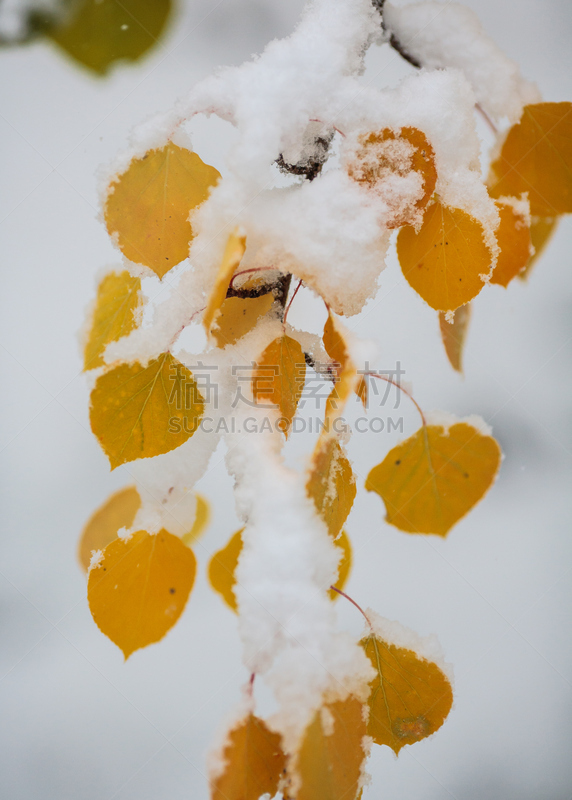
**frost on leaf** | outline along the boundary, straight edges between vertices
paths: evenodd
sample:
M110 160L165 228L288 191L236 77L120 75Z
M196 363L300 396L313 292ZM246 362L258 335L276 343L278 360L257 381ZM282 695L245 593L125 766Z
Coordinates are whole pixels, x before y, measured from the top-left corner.
M260 404L268 403L278 407L282 420L282 430L287 435L298 406L304 385L306 369L306 364L304 354L300 344L294 339L284 334L271 342L261 355L253 372L252 383L252 390L255 401Z
M217 592L231 609L236 612L238 607L234 590L236 583L236 569L243 546L242 534L243 528L234 534L224 548L215 553L209 562L208 571L208 578L212 588ZM343 530L334 543L341 551L341 558L339 564L336 585L339 589L343 589L350 572L352 560L352 553L350 541L346 533ZM331 590L327 590L332 601L338 600L339 594Z
M496 233L497 240L500 250L499 256L491 278L491 283L498 284L506 287L510 281L526 268L531 256L531 235L528 220L509 203L498 201L496 203L500 217L500 223Z
M538 216L553 216L564 213L572 213L572 102L547 102L525 106L520 122L510 129L502 147L500 155L491 165L491 193L494 197L517 196L528 191L531 213Z
M489 273L491 266L491 254L485 242L483 227L478 221L460 209L447 207L436 201L426 210L421 228L418 233L410 226L402 227L397 240L397 250L401 268L405 277L414 290L434 309L442 311L454 310L474 298L484 286L481 276Z
M255 327L259 320L269 312L274 303L274 294L270 292L255 298L229 297L224 300L220 308L220 314L212 330L212 334L218 347L223 348L236 342Z
M313 720L306 730L301 745L294 762L294 772L299 788L295 795L296 800L354 800L361 796L361 785L362 769L366 756L363 739L366 735L366 724L364 712L364 704L351 695L345 700L325 704L317 712Z
M445 536L454 524L460 519L481 499L492 484L500 466L501 452L496 440L464 422L451 425L446 431L441 425L424 425L417 433L390 451L382 463L371 469L366 481L366 489L380 495L385 504L387 522L406 532Z
M336 539L344 524L351 510L356 494L355 478L349 461L343 449L335 435L323 435L318 441L314 452L309 476L306 486L306 491L313 501L318 512L326 523L331 536Z
M453 700L452 687L447 678L435 663L425 660L412 651L386 642L373 634L360 641L377 674L370 685L370 694L368 702L370 709L367 732L377 744L389 746L397 755L404 745L412 744L429 736L441 727L451 708Z
M90 419L92 429L109 459L113 469L121 464L140 458L148 458L171 451L189 439L197 429L203 412L204 403L191 372L169 353L164 353L144 367L139 363L119 365L99 377L91 394Z
M470 303L460 307L454 312L454 317L450 323L444 312L439 312L439 321L441 336L448 360L453 368L458 372L462 372L462 362L463 350L471 315L471 308Z
M107 345L111 342L116 341L128 334L137 327L137 319L136 314L141 305L140 299L141 279L136 277L132 277L126 270L118 274L113 272L105 276L99 285L94 313L84 352L84 370L89 370L104 365L103 354Z
M530 258L524 270L521 271L518 276L521 279L526 279L535 263L538 259L550 241L558 225L559 217L546 217L532 216L531 221L530 233L534 253Z
M229 236L226 243L222 261L211 292L203 318L203 323L206 333L210 334L213 323L219 315L226 296L230 281L241 261L246 248L246 240L237 227Z
M417 213L426 206L434 192L437 178L434 150L423 132L413 127L405 127L396 132L388 128L362 135L359 141L360 145L355 154L355 160L348 165L348 172L352 178L371 190L381 193L393 213L393 218L388 222L388 227L393 228L414 222ZM405 205L399 192L392 198L391 179L395 177L405 178L413 171L418 174L421 180L421 187L413 203L407 197Z
M323 341L325 350L334 363L334 387L326 402L326 431L330 428L333 421L341 416L346 403L350 395L356 388L357 373L356 368L350 356L346 343L342 326L329 311L323 334Z
M264 721L251 713L229 732L222 757L225 762L224 772L211 781L211 800L258 800L263 795L267 794L272 797L276 794L287 759L282 751L280 735L269 730Z
M104 210L105 220L109 234L117 237L117 244L122 252L130 261L148 266L161 278L173 267L188 256L189 244L193 237L193 229L188 219L191 211L206 200L210 190L219 181L220 175L216 169L202 162L197 154L169 143L165 147L151 150L141 158L133 158L127 170L111 183Z
M208 501L201 495L197 493L196 498L197 503L196 506L195 519L191 530L182 536L181 539L185 545L190 546L194 541L200 537L206 528L210 520L210 507Z
M130 528L142 502L134 485L115 492L91 517L85 526L81 536L78 548L78 558L83 568L87 571L89 567L92 551L102 550L117 537L117 532L122 528Z
M93 618L101 631L120 647L126 658L136 650L160 640L176 622L183 611L194 582L196 567L196 560L193 552L182 543L180 539L162 529L157 535L151 535L144 531L137 532L127 539L117 539L108 544L98 565L90 570L88 581L88 601Z
M158 41L165 27L172 5L171 0L83 0L69 4L70 12L64 18L64 22L49 28L45 34L79 63L100 75L105 75L113 63L122 60L137 61Z

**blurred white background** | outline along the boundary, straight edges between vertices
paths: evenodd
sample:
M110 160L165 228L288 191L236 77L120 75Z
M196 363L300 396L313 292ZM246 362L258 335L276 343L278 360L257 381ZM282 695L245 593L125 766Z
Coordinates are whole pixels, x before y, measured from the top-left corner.
M166 39L138 66L118 66L107 80L94 79L45 43L1 52L2 197L0 203L2 408L0 413L2 474L0 592L1 795L12 800L206 800L205 758L210 743L246 679L234 616L208 587L204 566L238 526L220 449L199 487L213 505L212 525L195 549L199 563L198 579L184 616L162 642L134 654L128 661L95 627L87 607L85 579L75 560L76 541L85 521L113 490L132 482L123 467L112 473L88 425L88 390L76 340L99 268L120 261L99 219L95 172L124 146L130 128L151 113L165 109L219 64L237 64L294 28L303 0L181 0ZM351 325L358 334L380 340L386 367L400 360L423 408L443 408L460 415L479 413L492 425L506 456L498 482L482 503L446 539L408 536L384 524L380 498L361 491L347 526L356 553L347 591L361 603L424 634L436 633L456 674L456 705L439 734L394 756L387 748L375 747L368 767L374 779L363 798L426 800L568 800L572 797L570 596L571 380L572 223L566 218L528 282L488 288L477 299L466 352L464 380L451 371L442 350L435 315L406 284L393 256L382 277L379 295ZM469 0L489 33L540 87L546 101L572 100L572 6L569 0ZM360 482L396 440L395 435L355 436L349 448ZM386 47L369 53L364 81L383 87L412 70ZM205 160L221 168L217 126L215 134L198 131L197 150ZM362 623L352 607L338 603L341 624L358 634ZM312 301L301 293L289 320L301 326ZM419 424L404 399L396 413L404 416L406 436Z

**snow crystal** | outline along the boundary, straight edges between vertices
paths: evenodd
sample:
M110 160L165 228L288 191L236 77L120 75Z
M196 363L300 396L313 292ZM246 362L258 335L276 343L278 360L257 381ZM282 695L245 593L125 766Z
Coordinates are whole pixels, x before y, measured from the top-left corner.
M92 550L91 555L90 563L88 569L88 574L93 569L98 568L103 561L104 555L102 550Z

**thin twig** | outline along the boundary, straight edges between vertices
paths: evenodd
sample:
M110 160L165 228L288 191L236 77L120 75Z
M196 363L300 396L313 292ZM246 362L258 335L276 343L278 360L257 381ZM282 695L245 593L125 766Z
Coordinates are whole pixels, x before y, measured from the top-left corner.
M293 301L298 291L302 285L303 282L304 281L300 280L285 310L283 318L283 323L285 326L286 322L287 316Z
M343 591L332 585L330 589L336 592L345 598L357 608L364 617L372 633L373 633L373 626L368 616L359 605L359 604Z
M385 381L393 385L404 393L413 403L417 409L421 417L422 423L425 428L427 425L426 418L420 406L409 392L399 383L397 383L393 380L383 375L377 373L371 372L364 373L369 376L377 378Z

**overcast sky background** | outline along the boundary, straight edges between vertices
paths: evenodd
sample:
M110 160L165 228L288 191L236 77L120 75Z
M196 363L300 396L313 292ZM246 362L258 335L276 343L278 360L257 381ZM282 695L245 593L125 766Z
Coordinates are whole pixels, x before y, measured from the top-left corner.
M121 149L132 126L156 110L164 110L218 64L237 64L295 27L302 0L186 0L159 47L137 66L120 66L104 81L89 76L44 42L0 53L0 115L2 178L0 237L3 281L0 299L2 530L0 561L0 790L12 800L207 800L204 756L245 681L235 617L207 586L205 564L238 527L220 449L199 487L214 506L212 524L196 549L200 571L183 618L161 643L134 654L125 665L119 650L97 630L87 607L85 579L75 560L77 538L88 516L113 490L132 482L123 467L112 473L88 425L88 396L77 340L98 269L120 261L98 217L95 172ZM476 301L462 380L449 368L442 350L435 315L406 284L393 257L382 277L380 294L350 326L360 335L379 339L387 368L399 359L422 407L481 414L493 427L506 456L498 482L488 496L447 538L409 536L385 525L380 498L361 491L347 526L356 552L348 592L362 604L425 635L436 632L456 676L456 705L439 734L394 756L387 748L375 747L368 768L374 779L363 799L407 800L568 800L572 797L570 596L571 376L572 224L566 219L527 284L487 288ZM470 0L487 30L551 101L572 100L572 7L569 0ZM357 473L362 479L398 439L381 434L354 436L349 449ZM369 52L365 80L379 86L391 84L412 70L385 47ZM220 168L221 126L196 126L196 149L204 159ZM322 321L308 292L299 294L289 321L318 330ZM338 604L341 624L359 635L361 622L352 606ZM404 400L393 414L403 416L406 436L419 425Z

